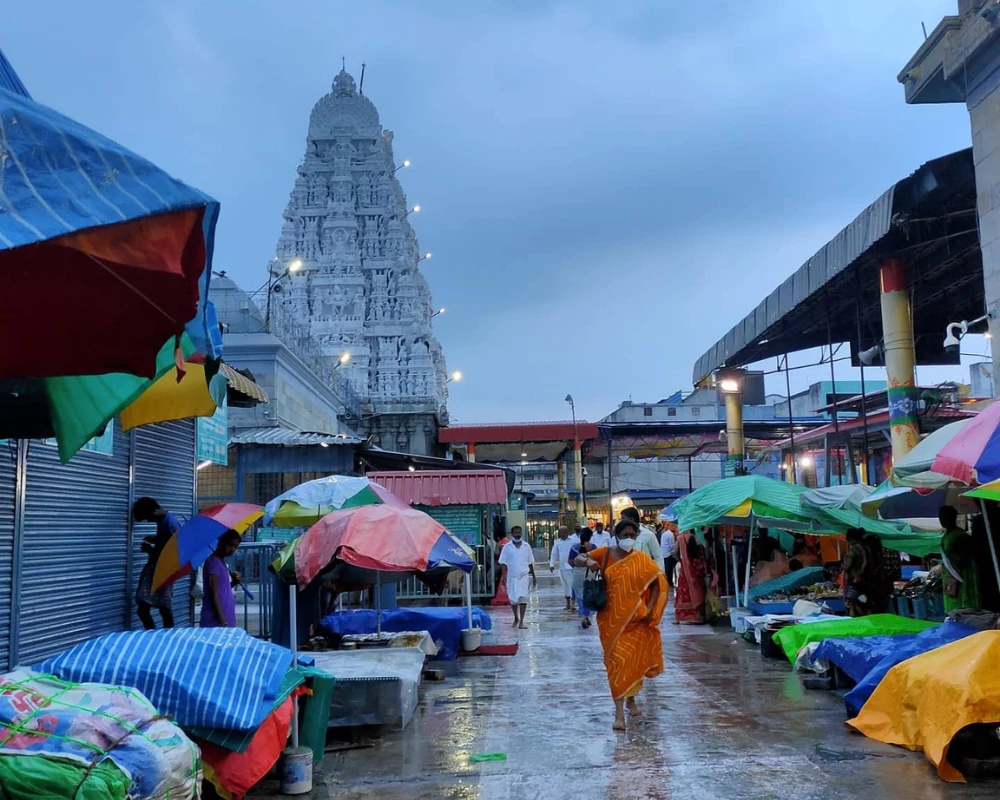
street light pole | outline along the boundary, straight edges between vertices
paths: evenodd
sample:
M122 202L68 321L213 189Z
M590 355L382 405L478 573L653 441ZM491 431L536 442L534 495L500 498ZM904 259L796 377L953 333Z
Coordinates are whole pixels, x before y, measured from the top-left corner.
M575 410L575 403L571 394L567 394L564 400L570 404L573 424L573 454L574 478L580 493L580 500L576 507L576 522L578 527L582 527L586 522L585 493L583 482L582 455Z
M740 369L716 373L717 385L724 397L726 416L727 452L727 461L733 464L733 475L745 475L745 445L742 406L742 383L746 372Z
M290 274L297 272L302 268L303 264L301 259L295 259L290 262L279 276L275 279L271 266L269 266L269 277L267 285L267 296L265 312L264 331L270 333L272 294L278 288L280 281Z

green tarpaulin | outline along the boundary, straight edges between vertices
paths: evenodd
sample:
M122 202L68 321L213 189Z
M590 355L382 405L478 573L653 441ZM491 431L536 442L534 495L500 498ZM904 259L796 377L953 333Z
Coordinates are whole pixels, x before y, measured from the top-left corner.
M778 527L794 530L812 531L815 527L811 516L801 507L799 498L805 488L774 479L751 475L723 479L707 484L677 501L671 508L676 512L678 529L684 531L722 524L750 525L755 518L761 526Z
M915 634L939 624L938 623L902 617L890 614L879 614L857 618L845 618L841 620L793 625L782 629L774 634L774 642L780 646L788 659L793 665L800 650L808 644L822 641L829 638L853 638L886 635Z
M109 760L102 761L92 767L66 760L30 755L0 756L0 800L25 800L29 798L45 798L49 800L124 800L128 797L132 782L121 769Z

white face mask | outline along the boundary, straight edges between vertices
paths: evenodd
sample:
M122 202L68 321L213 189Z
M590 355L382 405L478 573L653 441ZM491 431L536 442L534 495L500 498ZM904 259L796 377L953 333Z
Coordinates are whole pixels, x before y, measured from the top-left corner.
M635 539L628 538L630 539L618 539L617 544L620 549L626 552L630 551L634 548L635 544Z

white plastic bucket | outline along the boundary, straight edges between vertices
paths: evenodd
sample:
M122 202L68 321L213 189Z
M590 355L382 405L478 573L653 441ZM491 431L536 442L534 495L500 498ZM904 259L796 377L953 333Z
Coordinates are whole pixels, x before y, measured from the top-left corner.
M282 753L280 768L281 793L288 795L299 795L311 792L312 788L313 751L307 747L290 748L285 749Z
M482 643L482 629L478 628L464 629L461 634L461 645L463 650L467 652L472 652L479 649Z

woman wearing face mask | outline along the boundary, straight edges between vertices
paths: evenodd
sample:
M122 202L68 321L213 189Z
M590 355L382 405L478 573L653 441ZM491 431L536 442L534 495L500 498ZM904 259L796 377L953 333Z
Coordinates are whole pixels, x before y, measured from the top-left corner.
M606 607L597 613L597 620L608 678L615 709L614 730L625 730L625 707L633 717L641 715L635 699L645 680L663 672L662 640L658 626L667 602L666 580L661 570L646 554L634 550L638 529L635 521L624 519L615 527L615 536L610 545L579 556L573 563L603 573L608 597Z

